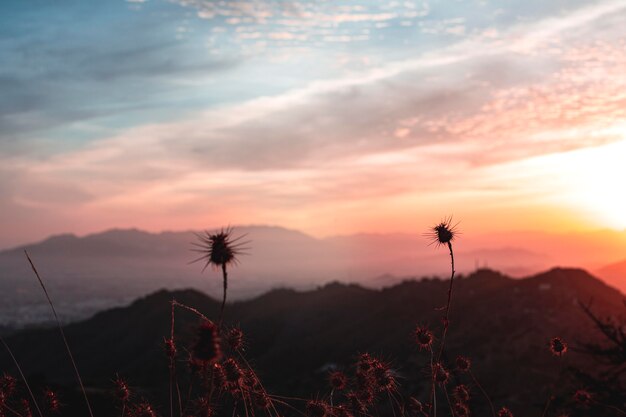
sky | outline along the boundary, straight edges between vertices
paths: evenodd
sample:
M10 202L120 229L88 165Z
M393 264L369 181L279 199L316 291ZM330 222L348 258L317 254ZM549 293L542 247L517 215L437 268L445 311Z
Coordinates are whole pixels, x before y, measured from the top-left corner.
M4 0L0 8L0 249L65 232L83 234L115 227L136 227L150 231L196 229L231 224L269 224L286 226L319 236L368 232L419 232L450 214L461 221L464 234L533 230L556 232L626 228L626 50L626 2L620 1L471 0L424 1L116 0Z

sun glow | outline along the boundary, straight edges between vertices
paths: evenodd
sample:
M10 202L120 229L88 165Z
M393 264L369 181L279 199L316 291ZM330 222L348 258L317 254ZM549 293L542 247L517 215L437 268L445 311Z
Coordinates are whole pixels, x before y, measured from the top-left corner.
M555 172L563 186L564 198L566 203L586 210L594 222L616 229L626 229L626 194L625 190L626 174L626 130L621 130L622 139L607 145L566 153L553 157Z

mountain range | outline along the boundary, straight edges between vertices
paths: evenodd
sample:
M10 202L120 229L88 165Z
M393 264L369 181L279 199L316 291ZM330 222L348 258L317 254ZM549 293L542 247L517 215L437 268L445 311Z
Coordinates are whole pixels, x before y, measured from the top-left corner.
M173 289L195 288L218 298L221 291L221 279L218 271L208 269L202 273L202 264L189 264L196 254L190 251L197 238L192 231L151 233L133 229L115 229L81 237L69 234L54 236L40 242L0 252L0 325L21 326L50 320L48 308L23 252L27 248L43 277L64 321L83 319L103 309L121 305L161 288ZM230 298L235 299L248 299L275 288L287 287L302 290L311 289L332 281L353 282L372 288L380 288L411 278L446 274L449 264L448 251L432 247L424 236L409 234L360 234L319 239L294 230L269 226L242 226L235 228L234 235L247 235L249 249L231 273ZM462 236L455 246L457 271L467 274L485 265L516 277L533 274L556 265L589 267L609 283L624 291L626 287L623 272L600 268L623 256L622 248L626 248L626 234L619 232L599 232L566 236L531 233L517 233L483 236Z
M380 289L370 289L354 284L331 283L313 290L276 289L249 300L230 303L226 311L226 325L239 325L245 334L247 356L270 391L282 395L310 398L327 396L326 377L328 368L349 369L358 353L369 352L388 360L399 377L402 391L421 396L428 390L428 380L423 376L431 356L417 348L411 334L416 325L429 325L437 336L441 332L439 307L445 304L448 285L447 280L425 279L420 281L406 281ZM598 316L625 320L624 295L582 270L556 268L527 278L513 279L490 269L481 269L455 282L447 346L448 359L460 354L471 357L474 371L497 406L507 405L518 415L539 415L549 392L548 388L560 374L560 364L548 348L549 339L561 336L572 348L564 359L566 367L596 371L601 367L576 349L578 343L600 339L600 334L579 306L588 303ZM167 388L168 368L163 342L170 332L170 301L174 299L214 319L218 315L219 302L195 290L188 289L173 291L161 290L124 306L101 312L86 320L68 325L64 330L84 379L95 402L106 408L112 379L117 372L127 379L135 391L152 398L159 398ZM73 374L57 329L24 329L7 338L25 372L35 384L59 386L74 384ZM175 329L179 352L179 368L185 369L186 349L191 345L199 318L181 308L175 314ZM13 367L4 350L0 355L1 369L12 371ZM560 381L561 395L576 387L575 383ZM167 404L161 401L162 412Z

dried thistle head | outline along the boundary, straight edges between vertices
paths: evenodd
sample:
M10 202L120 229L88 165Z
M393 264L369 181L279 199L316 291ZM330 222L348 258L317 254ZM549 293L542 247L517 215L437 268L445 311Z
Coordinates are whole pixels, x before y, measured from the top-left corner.
M425 327L417 326L414 332L416 342L420 349L430 349L433 343L434 337L431 331Z
M236 386L239 386L242 380L243 380L244 374L242 370L237 361L232 358L229 358L224 362L223 367L226 379L227 382Z
M336 390L342 390L346 388L347 384L347 378L345 374L343 372L339 371L334 371L336 372L332 372L329 376L329 382L331 387Z
M59 411L61 407L61 405L58 399L56 392L55 392L50 389L45 389L44 392L44 399L46 407L49 411L55 413Z
M431 244L436 244L436 246L449 245L458 233L456 225L452 225L452 217L444 219L439 223L431 228L431 230L425 235L431 239Z
M191 250L202 254L202 256L192 261L192 263L200 261L205 261L203 271L210 265L217 267L223 267L227 265L238 263L237 256L243 254L246 249L245 245L250 241L240 241L246 234L235 237L232 236L233 231L230 227L216 232L206 231L202 233L196 233L200 243L191 243L196 247Z
M591 393L586 390L582 389L578 389L574 394L573 397L574 401L584 406L589 406L592 401L593 397Z
M176 354L177 354L177 350L175 342L173 338L165 338L164 341L164 346L165 352L167 356L170 360L175 358Z
M257 409L262 410L266 410L270 408L272 404L269 395L265 392L254 393L254 404Z
M20 402L22 413L20 414L24 417L32 417L33 415L29 400L23 399Z
M462 402L456 402L453 407L454 412L457 417L467 417L470 415L468 406L464 403Z
M211 321L205 319L197 329L196 340L193 346L192 353L193 360L199 363L204 364L213 363L220 359L221 355L221 341L220 339L217 325Z
M6 373L0 378L0 392L5 399L11 396L15 390L17 383L16 379L12 376Z
M143 400L142 402L136 405L132 408L130 413L132 417L156 417L157 415L153 408L151 404Z
M506 407L502 407L498 412L498 417L513 417L513 413Z
M226 335L226 339L228 343L232 350L237 351L243 350L244 344L244 334L240 328L234 327L229 330Z
M567 345L562 339L558 337L555 337L551 339L550 344L550 349L552 353L556 356L561 356L565 353L567 352Z
M123 379L117 376L114 382L115 389L114 391L117 398L124 403L128 401L130 397L130 391L127 382Z
M306 403L306 415L310 417L326 417L329 413L329 407L326 403L319 401L315 401L311 400Z
M336 407L332 410L333 416L338 417L354 417L353 413L349 410L348 410L347 406L342 404Z
M466 357L458 355L456 359L456 365L458 370L465 372L469 371L471 367L471 360Z
M434 381L441 385L446 385L449 380L450 375L449 373L444 367L441 363L435 363L432 369Z
M467 386L463 384L462 384L455 387L453 393L455 399L462 403L466 403L469 401L470 397L470 392Z

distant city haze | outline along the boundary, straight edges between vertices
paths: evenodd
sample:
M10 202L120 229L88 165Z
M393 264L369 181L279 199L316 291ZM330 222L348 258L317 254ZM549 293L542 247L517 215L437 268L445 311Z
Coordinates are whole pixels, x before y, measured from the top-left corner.
M133 229L115 229L100 233L79 237L69 234L55 236L40 242L0 252L2 308L0 318L3 323L21 324L47 320L49 312L23 251L28 250L66 319L84 318L102 309L123 304L162 288L196 288L218 299L221 295L221 273L209 267L202 273L203 263L189 263L199 255L191 250L198 237L192 231L151 233ZM276 288L310 289L335 281L355 283L374 288L389 286L404 280L436 276L446 280L449 274L450 261L447 248L434 246L427 237L419 234L361 234L337 236L319 239L297 231L275 226L234 226L233 236L246 235L248 254L239 256L239 264L230 269L230 300L248 299ZM541 233L508 233L472 236L458 235L454 242L457 272L467 274L481 268L490 268L514 277L526 277L557 266L585 268L622 292L626 292L626 266L621 249L626 242L626 232L601 231L564 235Z

